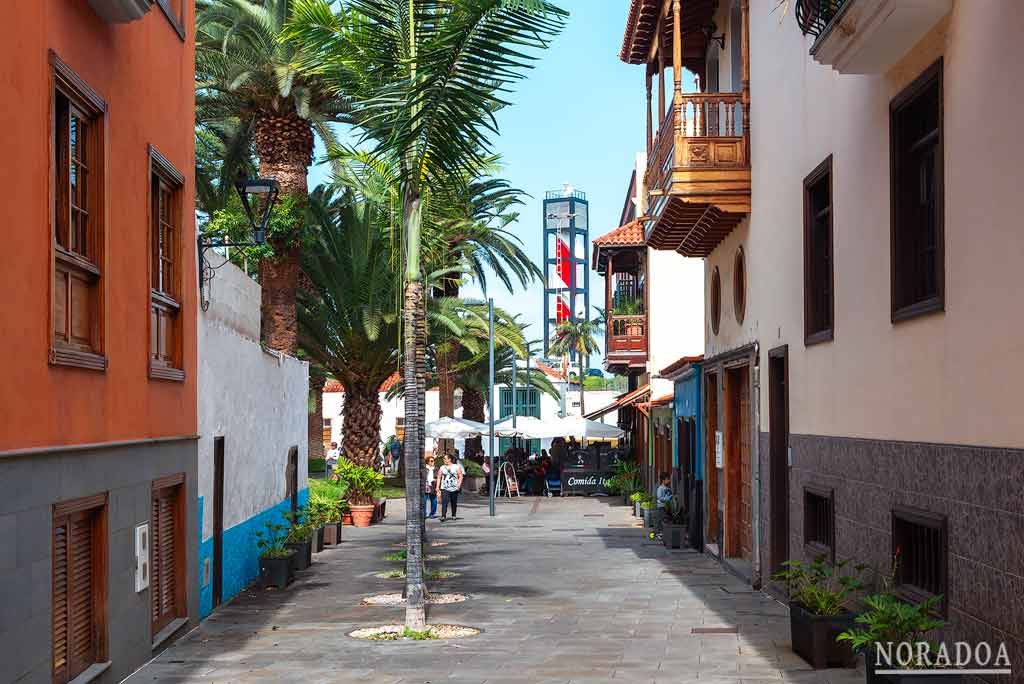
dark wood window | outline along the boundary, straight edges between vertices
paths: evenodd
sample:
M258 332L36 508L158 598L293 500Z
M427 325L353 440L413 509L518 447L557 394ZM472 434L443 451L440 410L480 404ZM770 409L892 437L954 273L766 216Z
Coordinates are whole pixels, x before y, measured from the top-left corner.
M712 332L717 335L720 327L721 307L721 279L718 267L715 267L711 278L709 302L709 310Z
M734 311L737 322L742 324L745 314L745 287L746 283L745 272L745 255L741 246L738 250L734 259L733 284Z
M55 505L53 513L52 554L52 633L53 681L60 684L70 681L94 664L105 661L106 653L106 495L102 494Z
M152 632L154 637L165 627L177 618L186 616L185 543L184 474L176 474L153 482L150 523L151 531L150 565L151 571L150 587Z
M99 96L51 52L53 86L52 93L51 180L53 243L53 284L51 318L52 324L50 363L99 370L107 368L103 350L104 184L104 114L107 106Z
M804 304L805 344L809 345L833 339L834 298L833 281L832 157L830 156L804 179Z
M810 553L816 556L825 553L834 563L835 555L835 525L834 490L809 485L804 487L804 543Z
M924 73L890 104L891 159L891 278L892 322L944 309L943 164L942 64L941 59Z
M892 553L897 558L894 582L897 593L902 597L913 602L919 602L936 595L944 596L940 604L940 611L945 612L945 598L948 594L947 575L948 526L946 517L908 508L896 508L892 515Z
M150 146L150 218L151 288L149 334L150 342L150 375L155 378L180 381L184 379L182 360L181 271L182 262L181 235L182 222L181 189L185 179L156 149Z

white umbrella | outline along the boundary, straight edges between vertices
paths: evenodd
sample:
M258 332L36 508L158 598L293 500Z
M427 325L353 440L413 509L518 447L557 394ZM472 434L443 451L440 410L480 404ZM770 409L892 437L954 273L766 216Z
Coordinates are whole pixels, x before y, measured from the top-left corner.
M533 416L516 416L516 427L512 427L512 417L510 416L495 424L495 434L505 437L520 436L530 439L546 439L566 436L562 431L562 427L554 421L543 421Z
M445 417L425 424L426 437L441 439L464 439L480 435L488 431L488 426L468 419Z
M551 428L560 431L561 436L572 436L578 439L619 439L624 435L624 431L615 426L576 416L559 419Z

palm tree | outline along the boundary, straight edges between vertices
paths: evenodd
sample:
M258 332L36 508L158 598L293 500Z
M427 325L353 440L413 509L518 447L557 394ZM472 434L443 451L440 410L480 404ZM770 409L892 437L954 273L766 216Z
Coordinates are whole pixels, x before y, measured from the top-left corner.
M328 123L339 120L347 105L342 95L325 87L316 75L301 73L297 67L302 55L293 45L281 39L282 30L293 13L293 0L199 0L197 8L196 62L197 120L200 128L225 136L228 150L235 153L253 148L259 161L259 176L276 178L280 186L282 202L277 212L287 212L290 219L268 237L274 255L260 261L260 279L262 287L262 334L268 346L292 355L296 350L296 296L300 275L300 231L308 192L307 171L312 162L314 133L326 141L335 140ZM229 177L227 188L218 183L221 195L232 191ZM225 164L225 172L236 171L236 164Z
M399 286L390 257L391 249L372 204L341 199L332 200L328 194L327 205L322 212L315 248L306 251L302 265L312 287L300 291L298 308L299 342L304 355L327 371L345 387L345 400L343 408L343 447L348 458L365 465L369 465L378 451L381 413L379 390L398 365Z
M603 320L600 316L590 320L584 318L565 321L557 326L554 332L548 349L552 355L575 355L578 360L579 367L580 403L581 415L585 415L584 392L584 367L586 358L599 350L597 337L603 327Z
M333 81L337 92L350 94L365 138L376 143L376 150L400 161L401 228L405 244L403 321L406 430L405 463L418 463L423 449L423 399L425 384L425 360L421 340L425 339L423 270L421 261L425 200L432 187L443 187L450 177L471 176L489 146L488 136L496 131L495 111L508 104L502 97L512 82L522 78L532 61L529 51L543 48L561 30L566 13L543 0L466 0L444 3L433 0L349 0L344 15L334 13L330 0L298 0L290 36L304 46L312 72ZM406 469L407 554L406 627L423 630L426 623L422 555L421 473L417 467Z

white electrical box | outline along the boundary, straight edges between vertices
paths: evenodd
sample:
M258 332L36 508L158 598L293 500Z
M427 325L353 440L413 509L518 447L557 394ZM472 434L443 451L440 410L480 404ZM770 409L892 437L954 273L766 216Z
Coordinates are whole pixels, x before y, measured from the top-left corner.
M148 588L150 579L150 569L149 524L146 522L136 526L135 531L135 557L136 561L135 576L135 591L140 592Z

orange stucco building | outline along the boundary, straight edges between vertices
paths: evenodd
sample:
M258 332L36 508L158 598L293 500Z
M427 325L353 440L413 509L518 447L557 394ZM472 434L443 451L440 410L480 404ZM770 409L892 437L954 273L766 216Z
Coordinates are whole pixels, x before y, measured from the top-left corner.
M0 270L4 304L0 312L0 354L5 359L4 382L0 384L0 546L15 549L11 563L0 562L0 579L11 599L0 604L0 681L69 681L84 673L103 681L120 681L196 615L195 596L196 406L196 263L194 203L194 4L193 0L33 0L8 4L0 28L0 50L3 54L3 153L0 180L6 199L0 205L5 240Z

